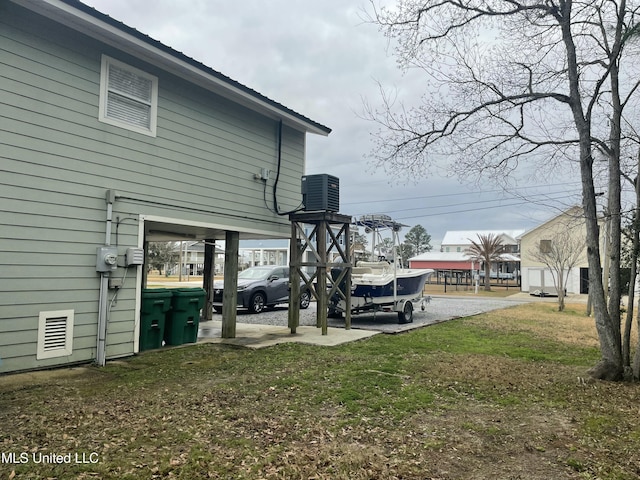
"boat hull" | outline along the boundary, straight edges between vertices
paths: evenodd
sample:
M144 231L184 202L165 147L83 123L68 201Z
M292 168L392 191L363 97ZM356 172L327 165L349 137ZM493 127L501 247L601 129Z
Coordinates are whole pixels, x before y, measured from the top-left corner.
M423 291L426 281L434 270L399 269L395 272L352 274L351 303L351 312L356 313L369 310L379 310L383 307L394 306L403 300L419 301L423 296ZM346 301L335 294L330 301L330 312L344 312L346 308ZM331 271L334 279L338 278L340 270L336 269Z
M352 279L352 298L357 297L368 297L374 299L379 299L394 298L394 283L392 279L386 283L381 285L363 281L360 283L355 283ZM413 297L421 295L429 273L423 273L410 276L398 277L396 281L396 297Z

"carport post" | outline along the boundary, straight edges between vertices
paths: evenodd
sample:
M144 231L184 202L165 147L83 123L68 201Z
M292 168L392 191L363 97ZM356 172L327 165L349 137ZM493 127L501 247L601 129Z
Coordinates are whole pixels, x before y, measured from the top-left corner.
M232 231L226 231L225 240L225 253L224 276L222 313L222 338L236 338L237 305L237 289L238 267L239 241L239 233Z
M299 270L302 257L302 251L300 242L297 238L296 226L295 222L291 222L290 258L289 260L290 268L290 293L288 313L288 325L291 334L295 334L299 325L300 311L300 275Z
M207 239L205 242L204 255L203 287L206 292L206 299L203 317L203 321L211 321L213 318L213 285L215 270L215 239Z

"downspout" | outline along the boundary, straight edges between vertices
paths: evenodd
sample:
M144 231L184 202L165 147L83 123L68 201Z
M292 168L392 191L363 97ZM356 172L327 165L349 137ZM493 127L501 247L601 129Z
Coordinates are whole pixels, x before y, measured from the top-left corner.
M100 272L100 279L99 303L98 316L97 346L96 361L99 367L106 365L106 347L107 325L108 286L109 276L109 272ZM107 205L106 218L106 222L105 247L110 245L112 225L113 203L115 202L116 194L115 190L109 189L106 193L106 201Z

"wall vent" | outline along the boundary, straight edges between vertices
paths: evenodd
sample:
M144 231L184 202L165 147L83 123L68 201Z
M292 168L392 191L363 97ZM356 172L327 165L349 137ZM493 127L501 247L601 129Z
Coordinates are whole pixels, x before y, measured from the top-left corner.
M40 312L39 317L38 339L37 346L37 353L36 357L38 360L72 355L74 310L62 310L57 311Z

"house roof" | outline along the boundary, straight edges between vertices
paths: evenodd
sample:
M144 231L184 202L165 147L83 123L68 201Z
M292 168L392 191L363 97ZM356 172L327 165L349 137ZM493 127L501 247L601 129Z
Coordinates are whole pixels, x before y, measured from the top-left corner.
M295 129L327 136L331 129L287 107L232 79L194 59L103 13L77 0L11 0L15 3L95 39L105 43L215 93L230 99L252 110L278 120Z
M508 230L477 230L455 231L447 231L441 243L442 246L451 245L471 245L470 239L476 240L481 235L487 235L491 234L503 238L503 243L517 245L517 238L525 232L525 229L510 229Z
M583 210L581 206L575 205L551 217L547 220L540 224L528 230L521 235L521 237L525 237L539 230L545 229L550 224L560 217L564 215L571 217L580 218L580 219L584 217Z

